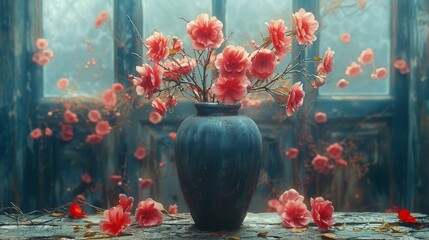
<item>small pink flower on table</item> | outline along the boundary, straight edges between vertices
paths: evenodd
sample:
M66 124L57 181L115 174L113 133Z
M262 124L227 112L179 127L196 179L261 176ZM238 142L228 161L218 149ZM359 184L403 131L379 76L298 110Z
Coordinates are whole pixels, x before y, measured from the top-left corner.
M149 198L144 201L139 202L139 203L136 210L136 215L135 213L136 220L139 226L144 227L150 227L157 226L161 224L162 224L164 216L163 215L162 210L164 210L164 208L162 204L155 201L150 198Z
M292 87L290 91L287 104L286 111L288 117L292 116L295 111L300 107L302 106L304 101L305 93L303 90L303 86L301 82L296 82Z
M282 61L286 54L292 50L292 39L290 36L286 36L285 32L286 33L288 29L284 24L284 21L280 19L281 20L271 20L270 24L266 23L269 32L270 38L272 42L277 55L280 61Z
M311 215L310 211L307 210L307 206L303 203L304 197L298 193L295 189L291 189L286 191L280 196L279 200L279 204L277 208L277 212L283 219L283 225L287 227L291 227L298 228L304 227L308 225L310 221Z
M328 119L326 113L322 112L319 112L315 113L314 119L316 123L323 124L321 123L326 123Z
M299 150L296 148L292 148L294 147L290 148L286 151L285 155L287 155L285 156L291 159L296 159L299 153Z
M190 21L187 25L187 33L188 37L192 40L193 46L196 50L203 50L207 48L219 48L223 41L223 34L222 30L223 26L222 22L215 17L214 16L210 17L207 13L202 13L198 15L196 20Z
M177 214L178 212L178 208L176 204L172 204L174 205L170 205L168 211L169 214Z
M104 211L104 217L107 219L105 220L100 221L99 225L102 232L105 233L115 236L117 236L122 233L127 229L129 225L131 225L133 221L129 212L124 211L122 207L120 206L116 206Z
M318 38L314 35L317 30L318 30L319 26L319 24L315 19L314 15L310 12L306 12L306 10L302 8L299 11L292 15L295 22L296 28L296 38L299 44L311 45L313 41L314 41Z
M131 212L133 208L134 200L134 198L132 197L128 197L124 194L119 194L119 204L125 212Z
M331 202L327 200L325 200L321 197L317 197L316 199L311 198L310 200L311 208L312 206L311 214L315 223L322 231L326 231L335 224L335 220L333 216L334 210L334 209Z

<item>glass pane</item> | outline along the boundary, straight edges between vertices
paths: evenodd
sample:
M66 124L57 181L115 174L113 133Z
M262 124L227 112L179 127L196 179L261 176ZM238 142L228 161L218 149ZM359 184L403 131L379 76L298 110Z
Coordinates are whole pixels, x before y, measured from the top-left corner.
M320 55L323 57L327 47L331 47L336 52L335 56L334 70L326 79L326 85L319 90L321 95L385 95L389 94L389 74L382 80L371 79L371 75L376 68L386 68L388 73L390 69L390 16L391 0L377 0L367 1L365 8L361 9L355 0L343 0L339 6L338 1L326 0L321 3L321 14L322 22L319 35L320 39ZM373 64L365 65L358 62L358 58L363 50L373 48L374 60ZM352 78L346 75L346 68L355 62L361 65L362 72L359 76ZM341 79L349 80L349 85L342 89L336 87L337 83ZM349 43L344 43L340 40L342 33L350 33L351 39Z
M113 53L114 40L112 31L113 27L113 0L93 0L89 1L81 0L43 0L43 26L44 38L48 40L49 44L48 49L52 50L54 54L50 61L44 68L44 97L67 96L65 92L57 89L56 84L59 78L67 78L70 80L69 89L73 91L75 95L96 95L112 85L114 78ZM109 17L100 27L96 28L95 23L98 14L103 10L107 11Z

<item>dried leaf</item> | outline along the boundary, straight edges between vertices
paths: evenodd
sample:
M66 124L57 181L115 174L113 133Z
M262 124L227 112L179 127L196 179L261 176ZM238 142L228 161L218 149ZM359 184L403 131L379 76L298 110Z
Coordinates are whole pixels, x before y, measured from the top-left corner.
M335 227L338 231L342 231L345 230L346 224L347 223L343 223L343 224L339 226L335 226Z
M392 233L408 233L406 231L402 231L398 228L396 227L392 227L390 228Z
M54 212L50 214L51 216L56 217L63 217L64 215L64 213L60 212Z
M383 219L381 226L379 227L372 228L370 229L376 232L386 232L390 230L390 225L386 222Z
M273 90L269 90L268 92L280 106L285 106L287 104L289 96L283 92L278 91L275 89Z
M228 236L227 239L234 240L239 240L240 238L240 236Z
M223 234L218 232L214 232L210 234L212 237L222 237L223 235Z
M323 237L321 238L336 239L336 235L332 233L325 233L321 235Z
M268 232L260 232L256 235L259 237L266 237L268 234Z
M266 37L264 37L263 40L264 43L268 43L271 42L271 38L268 36Z
M73 229L74 232L78 232L83 228L80 226L75 226Z
M319 56L315 56L313 59L315 60L313 61L321 61L324 59Z
M169 55L174 55L178 52L177 51L173 49L169 49Z
M362 228L356 227L355 226L352 230L352 231L357 232L362 231Z
M89 230L87 230L84 235L84 237L92 237L96 235L97 233L97 232Z
M84 221L87 222L85 225L86 228L91 228L93 225L94 224L90 221Z
M303 228L292 228L291 232L294 233L301 233L306 231L308 229L305 227Z

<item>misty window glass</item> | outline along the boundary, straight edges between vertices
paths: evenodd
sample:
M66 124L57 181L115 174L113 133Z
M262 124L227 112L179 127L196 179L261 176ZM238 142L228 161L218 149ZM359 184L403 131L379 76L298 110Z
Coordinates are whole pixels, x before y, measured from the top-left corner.
M341 1L339 7L332 7L339 1L325 0L320 3L320 11L321 21L319 37L320 39L320 54L323 58L326 48L330 47L335 51L334 60L335 58L334 71L327 76L325 86L320 88L319 92L322 96L333 95L349 96L354 95L388 95L390 91L390 50L391 46L390 37L390 32L391 0L378 0L368 1L363 11L357 4L356 0L347 0ZM363 50L368 48L372 48L374 53L374 64L368 65L362 65L357 60ZM345 74L347 68L353 61L361 65L363 72L355 78L351 78ZM388 72L387 77L382 80L371 79L371 75L376 68L381 68L386 67ZM351 83L343 89L336 88L336 84L341 79L345 79ZM352 40L348 43L341 43L340 38L342 33L349 33Z
M49 41L49 45L48 49L52 50L54 54L47 65L43 67L43 88L45 97L70 96L65 92L57 89L56 84L59 78L67 78L70 80L69 91L73 91L74 96L82 95L95 97L111 86L114 81L114 74L113 49L114 45L113 22L113 0L93 0L89 1L83 0L45 0L42 2L43 8L43 37ZM95 22L98 14L103 10L107 11L109 15L108 20L98 28L95 27Z

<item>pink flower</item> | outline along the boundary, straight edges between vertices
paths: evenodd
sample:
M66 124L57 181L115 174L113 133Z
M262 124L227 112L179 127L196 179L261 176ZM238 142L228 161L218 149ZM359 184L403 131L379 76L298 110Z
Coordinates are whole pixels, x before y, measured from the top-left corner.
M240 46L236 47L232 45L227 45L222 52L223 53L218 54L215 61L215 65L218 70L219 68L220 76L228 78L240 78L244 76L251 63L248 54L244 48Z
M287 150L285 154L286 156L287 157L291 159L296 159L299 153L299 150L296 148L289 148L291 149Z
M46 129L45 127L45 133L44 131L45 136L50 137L52 136L52 130L51 129L47 127Z
M33 139L38 139L42 137L43 135L43 134L40 128L35 128L32 132L31 130L30 137Z
M90 121L95 123L96 122L100 121L102 118L101 113L97 110L90 110L88 113L88 118Z
M333 71L333 67L334 61L333 56L335 52L331 50L330 46L325 53L325 56L323 60L323 74L328 74Z
M121 206L124 212L131 212L133 207L134 199L133 197L128 197L124 194L119 194L119 206Z
M335 160L338 165L342 167L345 167L349 164L343 159L337 159Z
M157 112L151 112L149 115L149 121L153 124L157 124L161 122L162 120L162 116Z
M405 74L409 72L410 70L408 66L406 61L398 59L399 60L395 60L393 65L396 69L400 70L401 75L402 74Z
M85 201L86 199L84 195L80 194L76 196L76 200L79 201Z
M42 50L47 48L48 46L48 41L46 39L42 38L39 38L37 39L35 44L37 49Z
M164 162L160 162L159 165L160 169L161 168L165 167L166 163Z
M211 90L214 95L215 93L215 98L220 102L228 104L233 104L239 101L246 95L247 91L247 77L244 76L239 78L233 78L219 77L216 83L212 85Z
M362 73L363 71L360 65L355 62L351 62L353 63L351 65L347 67L345 74L350 77L352 78L356 77Z
M170 61L168 58L164 63L164 68L165 66L166 70L163 74L165 77L169 77L175 80L179 80L179 75L184 75L189 73L196 67L196 63L195 59L186 57L185 57L181 60L176 59L178 58L174 58L174 61Z
M170 205L168 211L169 214L177 214L178 213L177 206L176 204L172 204L174 205Z
M110 109L109 110L114 108L116 104L117 98L117 96L115 92L111 89L106 89L103 93L102 98L102 102L106 109Z
M279 201L281 204L285 204L289 201L293 201L302 202L304 201L304 197L301 195L294 189L290 189L286 191L279 197ZM281 210L280 212L282 212Z
M296 37L299 44L311 45L313 41L314 41L318 38L313 34L319 29L319 24L315 19L314 15L310 12L306 12L306 10L302 8L299 11L292 15L294 19L296 27Z
M119 93L123 91L124 90L124 86L120 83L114 83L112 86L112 90L117 93Z
M68 109L64 112L64 122L70 124L79 122L79 121L76 114L72 112Z
M386 78L387 74L388 73L386 68L382 67L383 68L377 68L375 71L375 73L371 74L371 78L378 80L384 80L382 79Z
M168 108L171 108L176 106L177 104L177 99L173 96L167 96L165 100L165 103Z
M91 177L88 173L84 173L83 175L82 173L81 180L81 181L87 184L88 184L92 182L92 178Z
M161 211L165 208L161 204L155 201L150 198L149 198L144 201L139 202L139 203L136 210L136 220L141 227L149 227L156 226L162 224L163 220L163 215Z
M157 64L155 64L153 70L148 64L144 64L141 66L136 66L136 71L142 76L140 77L134 77L133 82L133 83L136 87L136 91L138 95L143 96L145 96L149 98L153 95L154 91L160 88L162 84L161 75L162 77L162 72L159 68Z
M368 65L373 63L374 58L374 54L373 49L369 48L363 50L358 58L358 62L359 62L364 65Z
M277 211L277 209L280 205L280 204L279 200L275 199L270 199L267 204L268 204L268 205L270 209L274 209L274 211Z
M117 183L121 182L122 180L122 176L120 175L112 175L109 177L110 181Z
M59 90L66 90L68 87L69 83L69 79L66 78L62 78L57 81L57 85L56 85Z
M325 173L327 170L328 161L329 161L327 157L317 154L313 159L312 162L313 167L316 172L321 173Z
M176 137L176 132L170 132L169 134L169 138L173 141L175 141Z
M341 79L337 82L336 87L340 89L344 89L345 87L349 85L349 81L348 81L344 79Z
M325 83L325 76L323 75L318 75L320 76L316 76L314 83L312 84L313 88L317 88L323 86ZM320 71L318 69L318 73L319 72L323 71L323 69L320 69ZM323 66L321 63L320 66Z
M170 37L168 36L164 38L162 33L156 32L154 32L153 35L146 39L146 45L148 49L146 55L148 59L154 62L158 62L168 57L169 54L168 43Z
M315 122L321 124L327 122L327 117L326 113L322 112L317 112L314 117Z
M250 74L255 77L261 80L264 80L271 76L275 69L277 64L278 64L278 58L271 50L267 49L261 49L253 52L250 57L251 59Z
M43 50L42 53L43 56L47 58L51 58L55 55L54 54L52 50Z
M305 96L305 92L303 91L303 87L301 82L296 82L292 87L289 94L288 101L286 109L286 112L288 117L292 116L295 111L301 106L303 105L303 101Z
M142 147L138 147L135 151L134 153L134 157L138 159L139 160L141 160L145 158L146 156L146 152L147 152L145 147L141 146Z
M340 159L342 157L343 147L337 143L335 143L328 146L326 150L329 157L333 159Z
M286 54L292 50L292 38L289 36L285 36L285 34L288 29L288 28L284 26L284 21L280 19L281 20L271 20L270 24L266 23L269 32L270 38L276 51L277 57L278 55L280 62L284 58Z
M129 212L125 212L122 208L121 206L116 206L104 211L104 217L107 219L105 220L100 221L99 225L102 232L105 233L115 236L117 236L122 233L127 229L129 225L131 225L133 221Z
M178 52L182 50L183 48L183 42L179 39L177 37L173 37L172 40L172 42L170 44L170 49L176 51L174 52Z
M341 33L340 41L343 43L349 43L351 40L351 35L348 33L343 33L342 35Z
M139 179L140 183L140 187L141 189L145 189L149 187L153 184L153 180L148 178L144 178L146 179Z
M366 0L356 0L357 4L360 6L361 10L364 10L366 5Z
M161 99L157 97L158 98L156 98L152 101L152 105L153 109L157 112L162 116L164 116L167 110L167 106Z
M95 129L95 130L97 134L102 136L106 135L110 133L110 126L109 122L103 120L101 121L100 121L96 124Z
M96 28L99 28L109 17L109 15L107 11L104 10L100 12L97 16L94 24Z
M311 214L315 223L322 231L326 231L335 224L335 220L333 216L334 210L334 209L331 202L327 200L325 200L321 197L317 197L316 199L311 198L310 200L311 208L312 206Z
M73 139L74 135L72 126L70 125L65 124L61 126L62 130L60 134L61 139L65 141L69 141Z
M280 215L283 219L283 225L287 227L300 228L307 226L309 223L311 218L311 214L309 210L307 210L307 206L301 201L296 201L292 200L287 202L284 206L284 212Z
M197 50L203 50L206 48L218 48L222 44L223 40L223 34L222 30L223 26L222 22L215 17L211 17L206 13L201 13L196 20L190 21L187 25L187 31L188 37L192 40L193 44L193 48Z
M85 143L92 144L96 144L102 142L103 138L104 137L96 134L91 134L87 136L85 141L87 142Z

